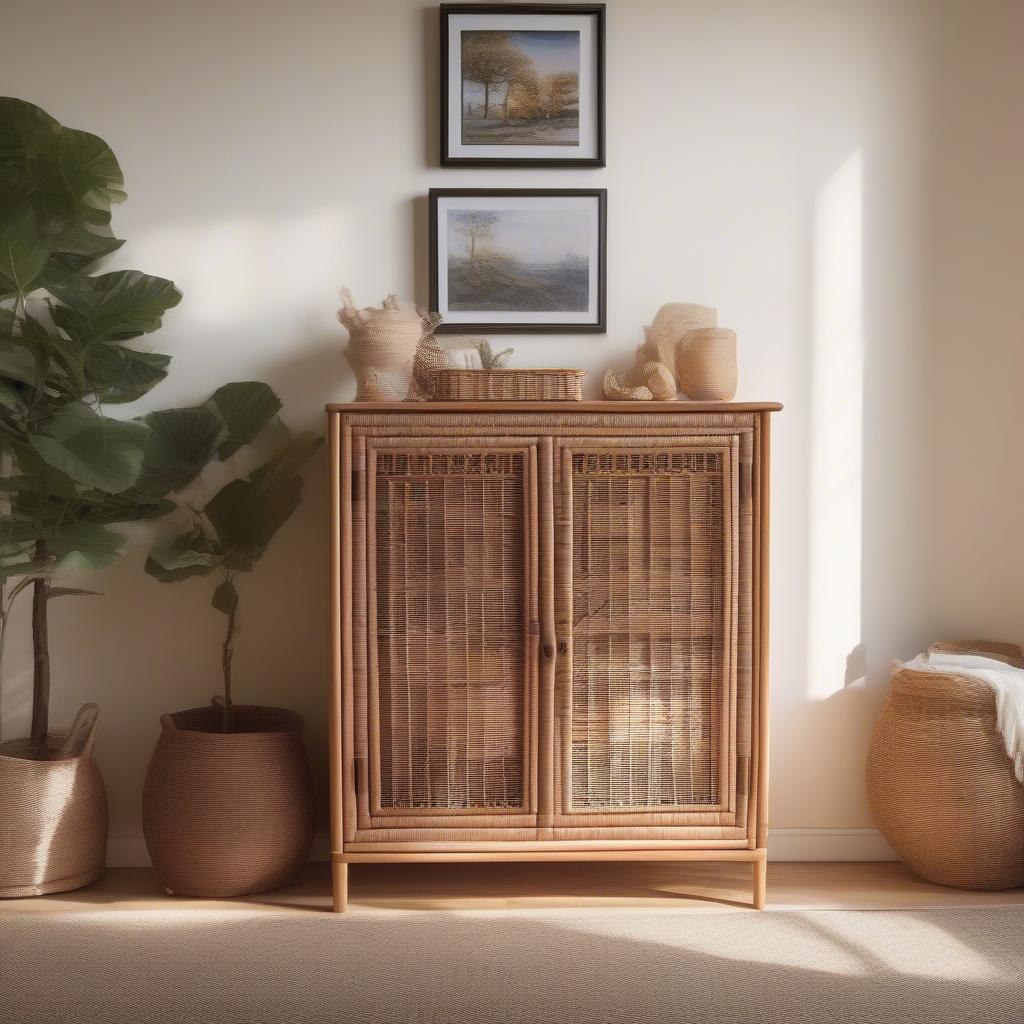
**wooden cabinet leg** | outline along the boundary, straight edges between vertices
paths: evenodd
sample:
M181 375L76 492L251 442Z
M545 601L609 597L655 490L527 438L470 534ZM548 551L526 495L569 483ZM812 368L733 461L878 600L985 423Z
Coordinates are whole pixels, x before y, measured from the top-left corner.
M343 913L347 910L348 900L348 864L335 862L332 867L333 911L337 913Z
M766 855L761 857L763 858L753 862L753 890L752 904L755 910L763 910L766 902L766 889L767 867Z

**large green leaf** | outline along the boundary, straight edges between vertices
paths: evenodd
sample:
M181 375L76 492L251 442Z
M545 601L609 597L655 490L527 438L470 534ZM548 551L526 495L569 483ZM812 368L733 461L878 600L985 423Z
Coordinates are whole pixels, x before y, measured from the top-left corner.
M38 574L47 569L50 564L48 560L41 560L33 557L34 544L18 543L0 543L0 582L16 577L24 577ZM13 593L8 596L14 597Z
M168 499L141 494L134 486L116 494L110 494L100 491L83 491L74 505L73 514L76 521L103 524L147 521L160 518L176 509L177 505Z
M13 429L12 424L21 422L27 414L27 406L20 393L12 386L0 381L0 414L4 415L7 427L0 425L0 438L4 438L5 430Z
M60 529L46 541L48 550L57 558L56 570L85 571L96 571L107 567L117 561L124 547L124 537L98 524L76 523Z
M230 383L217 389L209 401L223 419L227 427L227 436L218 449L219 458L226 459L243 445L250 444L282 407L280 399L266 383L248 381Z
M302 482L301 477L292 477L268 489L250 480L238 479L225 486L205 507L205 513L214 527L221 542L227 550L236 552L254 562L259 559L276 533L301 502Z
M14 97L0 97L0 164L23 165L28 158L29 153L37 151L44 138L59 131L60 126L57 121L36 105Z
M72 223L51 238L50 249L52 254L51 263L58 260L66 260L68 267L80 271L97 260L117 250L124 244L124 240L116 238L108 232L102 233L93 230L85 223Z
M211 602L212 607L226 615L232 615L237 609L239 598L235 585L230 579L225 579L214 591Z
M221 565L221 556L215 545L199 530L191 530L153 548L145 564L145 572L162 582L175 582L196 576L207 576Z
M161 354L136 351L115 343L101 343L91 347L85 352L84 375L89 391L105 404L132 402L143 396L166 377L170 356Z
M122 421L100 415L84 404L75 402L65 406L47 424L46 433L33 436L30 441L31 447L45 462L81 485L115 493L131 487L138 478L143 464L143 450L148 431L145 425L137 421Z
M97 340L126 340L158 329L164 312L180 302L181 294L171 281L134 271L118 271L91 277L79 275L51 285L53 294L62 302L89 321L93 337Z
M0 338L0 377L35 385L39 382L39 369L36 356L29 348L9 338Z
M322 445L323 437L307 432L292 437L285 446L264 464L249 473L249 479L267 486L287 479L297 473Z
M162 410L150 413L141 418L149 430L145 448L143 469L136 486L141 493L152 496L161 496L179 490L193 480L209 461L225 433L224 423L216 413L205 405L189 408Z
M123 198L123 175L114 154L102 139L89 133L62 126L37 106L11 98L5 98L0 101L0 162L11 175L12 183L18 183L17 200L34 210L39 223L60 230L57 221L78 222L89 220L99 223L109 220L109 203Z
M73 480L44 461L28 442L20 441L12 445L11 450L18 473L8 478L11 482L19 484L16 490L23 496L26 507L30 511L38 508L44 495L67 502L75 499L78 494L78 487Z
M50 253L48 242L38 231L35 220L30 211L25 211L19 216L0 225L0 296L27 295L33 288L33 284L42 272Z
M97 136L87 132L62 126L57 139L57 149L52 166L64 187L79 201L84 201L96 208L102 208L102 204L124 199L123 175L115 156L106 142Z

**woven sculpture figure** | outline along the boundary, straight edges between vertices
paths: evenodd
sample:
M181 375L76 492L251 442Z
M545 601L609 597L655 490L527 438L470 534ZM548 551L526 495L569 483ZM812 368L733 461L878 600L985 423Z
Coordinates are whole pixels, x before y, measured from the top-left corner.
M621 379L612 369L606 372L604 380L604 397L615 400L670 400L675 398L677 390L672 371L660 361L650 343L650 328L644 328L648 335L648 340L636 349L634 367Z
M931 882L964 889L995 890L1024 885L1024 787L1018 781L998 728L994 690L982 681L957 672L909 670L898 663L893 668L890 691L875 728L867 761L867 788L872 814L881 832L912 870ZM934 645L930 650L981 655L1021 667L1022 648L1011 644L959 643Z
M340 292L343 304L337 315L340 323L349 331L350 337L346 353L355 373L357 384L356 401L402 400L406 394L420 341L435 330L441 319L436 313L423 314L414 305L401 303L393 294L387 296L380 307L357 308L350 291L344 287Z

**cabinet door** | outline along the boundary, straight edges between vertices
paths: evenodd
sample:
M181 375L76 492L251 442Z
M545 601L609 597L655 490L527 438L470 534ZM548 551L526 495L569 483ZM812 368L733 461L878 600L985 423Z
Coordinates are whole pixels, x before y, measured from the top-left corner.
M740 752L745 770L750 747L749 624L749 459L743 465L744 495L740 494L740 438L735 435L641 438L574 438L560 443L557 483L557 667L553 697L555 728L554 836L582 835L578 829L600 829L605 836L743 840L747 781L736 782ZM745 633L744 670L738 674L740 632Z
M516 828L524 838L536 824L537 546L537 446L512 439L357 437L354 452L353 561L354 709L358 832L353 838L368 841L402 838L395 830L418 839L451 838L450 829L472 829L475 840Z

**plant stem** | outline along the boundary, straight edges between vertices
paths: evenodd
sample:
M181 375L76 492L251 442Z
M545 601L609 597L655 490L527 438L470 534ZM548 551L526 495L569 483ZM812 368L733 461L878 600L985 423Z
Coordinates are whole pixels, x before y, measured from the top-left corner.
M34 747L45 749L48 733L50 689L50 659L48 641L48 602L49 580L38 576L33 582L32 630L34 657L33 696L31 734L31 742ZM35 548L35 558L44 561L49 557L44 540L37 540Z
M233 728L233 714L231 690L233 647L235 634L237 630L236 622L237 610L237 602L227 616L227 627L222 652L222 666L224 686L223 721L223 733L230 733Z

